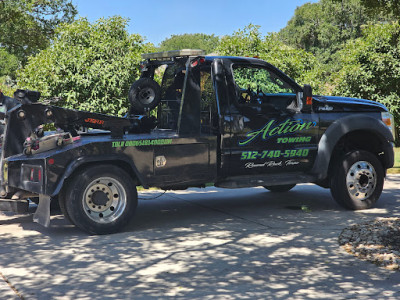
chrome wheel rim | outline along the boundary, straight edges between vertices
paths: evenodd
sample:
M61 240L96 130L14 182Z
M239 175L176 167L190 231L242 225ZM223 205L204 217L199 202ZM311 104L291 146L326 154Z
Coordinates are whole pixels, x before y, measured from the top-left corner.
M373 193L376 187L377 178L375 169L369 162L365 161L358 161L351 166L347 173L346 180L346 184L348 192L350 196L353 200L363 201L370 197Z
M123 185L113 178L107 177L101 177L91 182L85 190L82 201L85 213L92 220L96 222L105 224L110 223L118 219L123 213L127 205L127 196Z
M140 90L139 95L139 99L141 103L145 104L149 104L153 102L155 98L155 93L153 89L151 88L144 88Z

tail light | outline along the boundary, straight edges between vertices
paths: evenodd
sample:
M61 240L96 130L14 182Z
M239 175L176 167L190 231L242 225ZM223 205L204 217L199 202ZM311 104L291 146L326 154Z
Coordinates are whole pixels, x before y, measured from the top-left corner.
M195 67L200 64L203 64L205 62L205 58L200 58L195 60L191 63L191 67Z
M21 176L22 182L39 183L43 183L43 171L42 166L35 165L31 165L23 164L21 170Z

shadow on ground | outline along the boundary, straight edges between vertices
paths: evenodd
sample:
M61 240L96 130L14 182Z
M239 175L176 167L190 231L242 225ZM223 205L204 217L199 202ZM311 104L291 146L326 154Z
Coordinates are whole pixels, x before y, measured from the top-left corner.
M400 273L385 270L367 262L360 261L340 249L337 239L343 227L379 217L400 216L400 176L391 176L380 201L375 209L355 212L342 209L331 199L329 191L310 185L302 185L285 194L273 194L261 188L230 190L211 188L167 193L158 199L140 201L136 216L123 233L105 236L89 236L79 231L57 214L52 217L52 227L47 229L31 222L31 216L0 215L0 271L26 299L126 299L159 298L205 299L209 298L232 299L242 298L285 299L366 299L371 298L398 299L400 295ZM158 194L157 190L141 194L147 197ZM309 207L307 211L301 210L302 205Z

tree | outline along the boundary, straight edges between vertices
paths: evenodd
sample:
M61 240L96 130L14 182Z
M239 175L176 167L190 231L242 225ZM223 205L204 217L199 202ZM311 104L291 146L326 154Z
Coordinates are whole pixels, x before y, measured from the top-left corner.
M20 71L17 76L19 86L39 90L45 98L56 96L60 96L64 99L58 104L68 108L120 115L126 113L129 107L129 102L127 98L130 85L136 80L139 75L140 54L149 50L153 46L144 44L141 36L137 34L128 34L126 29L127 20L119 16L106 19L101 19L92 24L87 19L82 18L70 24L62 24L57 29L54 41L50 47L42 51L35 56L29 58L28 63L25 68Z
M395 17L400 17L400 2L397 0L360 0L361 3L366 9L369 14L374 15L378 13L381 13ZM341 2L344 0L333 0L333 1L337 2Z
M349 42L343 50L339 52L339 58L342 69L333 75L335 88L334 94L369 99L377 101L387 106L394 115L397 126L400 124L400 25L397 21L392 23L369 25L363 31L363 37Z
M74 18L77 12L71 1L72 0L0 0L0 48L5 49L8 53L17 57L22 63L26 62L29 55L35 54L40 50L44 49L49 46L51 40L54 34L55 27L64 22L71 22Z
M285 27L278 34L279 39L288 45L297 49L302 49L315 54L317 63L314 68L305 74L305 82L310 82L318 93L325 94L331 94L335 88L334 82L332 82L332 74L336 74L341 69L340 60L338 57L337 52L341 50L347 42L358 38L362 36L362 28L371 23L378 23L384 21L388 21L392 19L392 15L379 12L373 14L367 13L367 9L361 2L364 0L320 0L319 2L313 3L307 3L297 8L294 15Z
M12 97L14 92L15 92L16 88L14 85L14 83L9 76L2 76L4 77L0 77L0 92L7 96Z
M189 34L173 35L169 38L168 38L161 42L159 49L160 51L164 51L184 49L202 49L206 51L206 53L212 53L218 45L219 39L218 37L214 36L214 34L210 35L205 34L201 33L197 33L193 34Z
M17 57L16 56L11 54L6 50L4 48L0 48L0 77L5 76L9 76L14 77L15 70L17 69L19 65L19 61Z
M222 55L237 56L247 56L251 57L256 56L272 64L280 69L300 83L307 83L310 78L308 74L313 70L317 63L313 55L303 50L294 48L286 45L279 40L276 34L270 34L266 36L262 36L259 30L259 26L251 24L242 29L235 32L231 35L222 37L219 45L217 48L217 52ZM319 86L319 82L314 84Z
M370 22L376 22L390 19L389 16L377 13L373 15L367 14L363 5L361 5L360 0L320 0L319 2L313 3L307 3L297 8L294 15L288 23L286 27L279 32L279 37L288 45L311 52L318 56L318 59L327 62L331 61L335 52L341 49L343 43L349 40L357 38L361 36L363 26Z

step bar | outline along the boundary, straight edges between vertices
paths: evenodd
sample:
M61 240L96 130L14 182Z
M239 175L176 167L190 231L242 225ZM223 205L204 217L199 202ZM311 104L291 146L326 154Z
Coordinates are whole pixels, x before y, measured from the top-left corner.
M23 214L28 213L29 207L29 200L18 200L4 199L0 199L0 211L13 212L19 214Z

